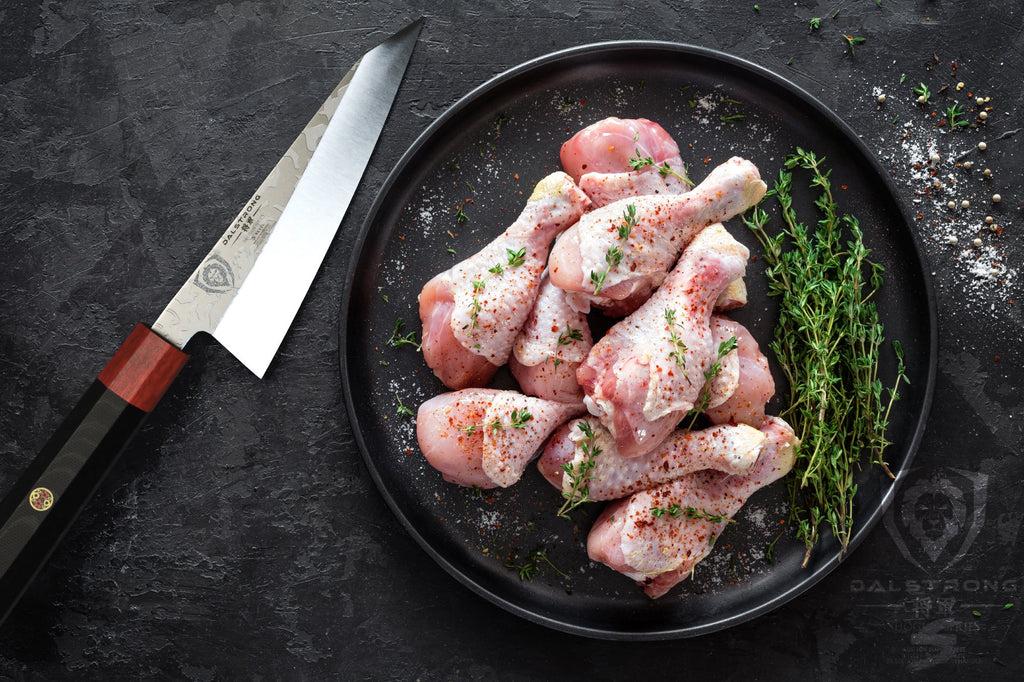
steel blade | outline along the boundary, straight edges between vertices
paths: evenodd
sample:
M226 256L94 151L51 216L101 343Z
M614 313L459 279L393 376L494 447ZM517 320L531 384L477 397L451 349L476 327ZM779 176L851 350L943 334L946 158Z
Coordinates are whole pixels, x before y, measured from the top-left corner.
M381 132L412 53L423 20L418 20L365 54L346 75L155 322L152 329L180 349L198 332L209 332L258 377L264 375L285 336L321 264L352 199Z

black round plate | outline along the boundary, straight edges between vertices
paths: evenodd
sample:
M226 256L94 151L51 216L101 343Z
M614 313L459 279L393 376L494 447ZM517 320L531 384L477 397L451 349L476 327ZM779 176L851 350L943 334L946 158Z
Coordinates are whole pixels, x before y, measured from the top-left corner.
M542 57L501 74L465 96L428 127L390 174L364 225L354 253L340 315L340 349L345 395L353 430L374 481L399 520L426 551L463 584L502 607L541 624L582 635L613 639L659 639L697 635L737 624L786 603L837 566L837 542L826 536L802 569L803 548L786 526L786 497L782 482L756 494L691 578L654 602L629 580L587 559L584 540L599 505L577 512L574 523L555 516L562 498L531 466L522 481L507 490L479 492L448 484L426 464L416 444L414 420L398 413L400 402L414 411L424 400L445 390L413 348L387 346L398 319L419 338L417 295L427 279L478 250L516 218L536 181L559 167L559 147L573 132L604 117L647 118L661 123L675 138L696 181L733 154L752 159L770 185L787 153L799 146L827 157L841 209L858 217L875 259L886 267L886 283L877 304L889 338L903 341L912 385L905 387L890 420L888 460L897 477L907 470L922 433L933 384L936 341L934 299L905 215L889 177L849 127L803 90L776 75L740 59L701 48L661 42L613 42L580 47ZM849 547L855 548L881 517L896 488L877 468L864 466L856 504L857 529ZM746 274L751 303L734 314L767 346L776 317L775 302L767 297L762 264L754 258ZM531 580L521 579L520 570L541 545L551 563L538 561ZM726 226L757 255L761 249L736 219ZM890 384L896 374L891 351L884 352L883 378ZM799 201L802 214L815 221L809 193ZM514 388L510 375L502 369L493 385ZM766 548L775 540L773 564L766 561ZM768 407L776 413L784 407L778 398Z

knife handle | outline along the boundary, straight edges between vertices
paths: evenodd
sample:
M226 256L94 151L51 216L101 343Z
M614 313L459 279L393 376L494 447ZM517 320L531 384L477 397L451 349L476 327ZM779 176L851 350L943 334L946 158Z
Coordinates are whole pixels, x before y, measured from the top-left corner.
M188 359L188 355L164 340L144 325L139 323L0 504L0 623L4 620L147 416L155 407Z

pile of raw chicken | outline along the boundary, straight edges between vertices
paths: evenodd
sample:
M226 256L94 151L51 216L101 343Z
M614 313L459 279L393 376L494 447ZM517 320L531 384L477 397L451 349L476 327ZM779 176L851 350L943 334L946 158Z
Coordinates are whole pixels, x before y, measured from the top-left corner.
M510 487L540 453L538 468L568 503L609 500L586 540L589 557L637 581L651 598L658 598L689 575L752 493L791 471L797 439L791 427L778 417L765 417L765 405L775 390L767 360L748 330L722 313L747 302L743 278L749 253L721 224L759 202L767 189L753 163L735 156L694 186L687 177L677 144L662 127L649 120L608 118L581 130L561 147L561 170L540 180L516 221L478 253L428 281L419 297L424 359L450 391L424 402L417 412L417 439L426 459L448 482L481 488ZM595 343L587 319L594 307L620 319ZM522 392L485 388L499 368L507 363ZM691 431L697 413L712 426Z

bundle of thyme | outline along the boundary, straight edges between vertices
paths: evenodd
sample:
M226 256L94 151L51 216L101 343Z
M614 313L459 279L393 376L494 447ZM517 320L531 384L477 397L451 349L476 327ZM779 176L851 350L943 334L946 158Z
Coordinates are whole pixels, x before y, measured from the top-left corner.
M790 518L805 546L804 566L826 523L839 543L842 557L854 532L853 502L857 487L854 481L855 469L865 455L892 477L882 455L888 443L884 434L900 382L907 380L900 344L893 342L899 370L893 387L885 390L879 377L879 352L885 333L872 298L882 284L882 266L871 261L856 217L839 213L823 158L797 147L796 153L788 155L771 192L780 205L783 229L773 237L766 233L769 215L758 207L744 221L763 245L769 295L780 299L780 317L770 346L790 385L788 407L781 415L791 423L801 441L793 472L789 478ZM800 222L792 205L792 170L808 171L819 217L814 230Z

